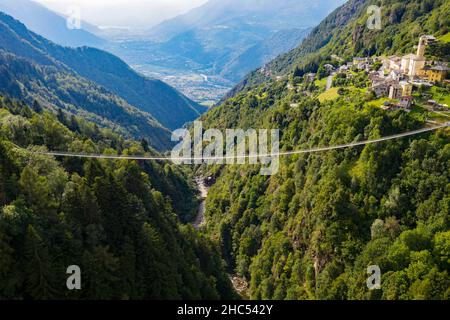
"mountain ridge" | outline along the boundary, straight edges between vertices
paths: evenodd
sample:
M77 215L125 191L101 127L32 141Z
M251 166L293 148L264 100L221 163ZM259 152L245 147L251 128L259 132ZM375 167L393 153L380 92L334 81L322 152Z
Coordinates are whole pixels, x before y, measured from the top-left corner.
M170 132L165 128L151 115L139 110L101 86L88 79L83 78L70 68L44 51L46 45L56 48L61 48L28 30L23 24L9 16L0 12L0 37L4 40L0 42L0 54L1 92L26 101L32 104L35 100L56 112L59 108L73 114L79 114L102 125L115 129L127 136L131 136L149 139L152 145L160 150L170 146ZM134 125L128 127L129 123Z
M98 31L95 26L90 25L81 20L81 29L68 29L67 26L66 18L54 12L42 5L33 1L27 0L2 0L0 3L0 10L16 18L24 23L31 30L60 45L73 47L88 46L101 47L107 42L92 32Z
M242 80L250 72L269 62L275 57L288 51L296 47L308 34L311 30L309 27L304 29L290 29L278 31L268 39L262 41L249 48L224 66L221 72L221 76L236 82Z
M24 26L4 17L15 31L28 42L33 45L31 49L34 53L38 47L42 53L31 56L26 50L15 51L22 55L42 61L50 57L61 62L82 76L101 85L141 110L149 113L165 126L172 130L182 127L185 123L193 120L208 109L197 104L161 81L142 76L133 70L116 56L99 49L86 47L76 48L68 48L59 46L29 31ZM15 50L8 41L4 41L2 46L9 46L8 50ZM14 41L15 44L23 42Z

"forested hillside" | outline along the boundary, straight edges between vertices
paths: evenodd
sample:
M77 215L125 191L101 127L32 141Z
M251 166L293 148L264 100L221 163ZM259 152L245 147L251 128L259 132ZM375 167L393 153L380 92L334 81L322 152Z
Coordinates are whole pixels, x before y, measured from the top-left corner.
M269 178L259 175L259 168L252 166L241 166L218 168L208 171L216 180L208 195L207 208L208 232L216 236L230 268L250 281L250 296L255 299L423 299L450 298L449 256L450 236L450 189L450 134L442 131L437 133L346 150L282 158L280 173ZM298 108L290 108L288 103L292 97L280 97L281 87L274 87L269 90L239 95L213 111L203 120L213 128L230 126L244 128L250 127L279 128L282 134L281 150L297 150L311 147L335 145L379 137L410 130L423 126L423 121L400 111L388 114L365 102L362 94L351 100L347 95L335 101L322 104L312 99L304 99ZM365 284L367 265L379 265L383 273L382 290L368 291Z
M242 90L246 90L265 82L274 80L278 76L285 76L291 74L296 66L306 72L317 72L321 60L330 59L331 55L336 55L343 59L356 56L367 57L365 56L399 54L413 51L419 37L424 34L432 34L438 37L445 35L450 32L450 3L445 0L349 0L349 1L329 15L320 25L316 27L300 46L274 60L262 69L255 71L250 74L228 94L228 98ZM377 5L381 7L381 19L382 25L381 30L371 30L365 27L368 19L367 9L369 5Z
M137 73L133 70L124 62L117 57L104 51L87 47L70 50L60 48L52 52L54 56L81 75L101 85L115 94L125 99L127 102L141 110L149 113L165 127L171 130L175 130L181 128L185 124L194 120L206 111L207 107L201 105L191 100L162 81L145 77Z
M209 192L206 207L207 222L205 229L217 242L231 272L235 272L249 282L248 295L254 299L450 299L450 188L450 132L446 129L432 133L353 148L318 153L281 157L280 172L270 177L262 176L258 167L253 165L204 167L204 175L212 177L213 184ZM374 139L427 126L432 114L418 107L408 110L384 111L369 89L370 80L365 72L349 71L350 77L336 75L333 81L336 91L334 96L324 96L325 85L320 76L317 81L308 81L304 74L318 69L334 54L350 59L355 55L400 53L412 50L418 35L431 33L437 37L448 32L448 1L381 1L385 18L392 16L391 23L379 32L363 30L365 6L373 1L351 1L324 21L302 47L268 65L274 72L289 73L285 78L256 85L265 78L249 76L256 81L202 117L204 128L269 128L280 129L282 151L300 150ZM369 265L378 265L382 273L381 290L368 290L366 283ZM450 97L449 87L437 84L441 96ZM422 94L431 95L431 89L422 88L413 97L419 101ZM323 45L323 49L305 56L301 51L315 51L314 47Z
M46 111L37 103L30 107L18 101L0 96L0 299L204 299L233 298L234 294L227 276L223 271L222 260L212 243L189 226L180 225L180 220L190 220L197 206L195 192L186 173L172 165L163 163L85 159L58 159L32 153L20 147L36 150L56 149L83 152L118 154L147 154L148 144L130 141L77 117L56 116ZM66 285L66 268L71 265L80 265L83 278L83 291L68 291Z
M31 104L35 101L39 101L44 108L58 112L64 112L68 114L78 115L103 127L111 128L116 132L126 137L144 138L148 140L155 149L166 149L170 144L170 132L155 120L152 116L133 107L122 99L114 95L102 87L69 71L65 72L54 66L39 65L27 60L0 50L0 93L22 99Z
M79 114L104 126L117 129L120 133L137 138L147 137L153 146L159 149L167 148L170 144L170 137L167 128L178 128L199 116L206 109L193 102L172 88L160 81L146 78L136 73L122 61L115 56L99 50L85 47L76 49L61 47L29 31L22 23L0 12L0 49L2 77L0 91L32 103L36 99L52 109L61 108L71 113Z

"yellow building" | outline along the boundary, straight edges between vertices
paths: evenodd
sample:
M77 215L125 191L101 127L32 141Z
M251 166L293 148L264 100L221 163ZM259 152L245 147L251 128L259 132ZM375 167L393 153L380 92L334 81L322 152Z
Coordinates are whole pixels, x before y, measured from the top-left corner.
M448 67L444 66L434 66L427 71L427 75L430 82L442 82L447 78L448 72L450 69Z

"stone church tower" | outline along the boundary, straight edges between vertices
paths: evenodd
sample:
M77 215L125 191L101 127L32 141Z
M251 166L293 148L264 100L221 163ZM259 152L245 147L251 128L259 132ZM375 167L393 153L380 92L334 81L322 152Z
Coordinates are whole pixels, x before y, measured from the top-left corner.
M426 36L423 36L421 37L420 38L417 52L417 56L419 57L423 57L425 56L425 52L427 44L427 40Z
M425 35L420 37L419 42L417 53L417 56L423 58L425 55L426 48L435 38L432 36Z

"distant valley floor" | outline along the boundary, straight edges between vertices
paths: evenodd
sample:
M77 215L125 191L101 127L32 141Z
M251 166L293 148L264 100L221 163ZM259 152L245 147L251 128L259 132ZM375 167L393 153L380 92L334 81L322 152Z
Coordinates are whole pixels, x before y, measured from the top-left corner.
M218 102L226 93L234 87L235 83L217 76L213 76L193 70L177 70L150 64L132 64L131 66L137 71L142 74L149 77L159 79L174 87L181 92L194 101L206 106L211 106Z
M178 90L194 101L207 106L212 106L217 102L229 91L234 87L236 83L220 76L215 73L211 65L199 64L187 58L168 54L160 51L155 44L147 42L131 41L123 42L109 43L104 49L120 57L139 73L152 78L160 79Z

